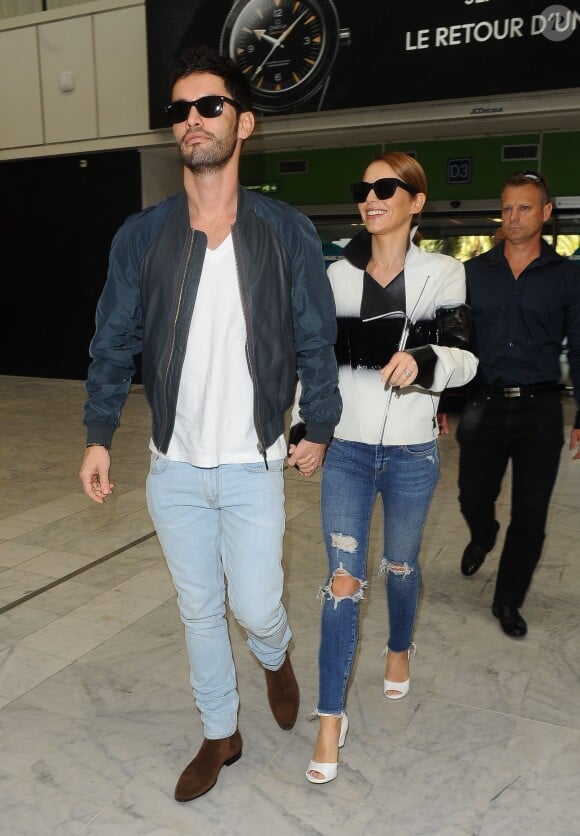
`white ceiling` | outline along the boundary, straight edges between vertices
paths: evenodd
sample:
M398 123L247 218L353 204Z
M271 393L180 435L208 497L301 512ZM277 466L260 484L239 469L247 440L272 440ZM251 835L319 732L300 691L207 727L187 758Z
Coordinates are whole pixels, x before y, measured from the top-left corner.
M255 133L245 142L246 153L327 148L445 138L476 137L554 131L580 131L580 87L567 90L538 92L513 96L417 103L356 110L321 112L287 116L271 116L259 118Z

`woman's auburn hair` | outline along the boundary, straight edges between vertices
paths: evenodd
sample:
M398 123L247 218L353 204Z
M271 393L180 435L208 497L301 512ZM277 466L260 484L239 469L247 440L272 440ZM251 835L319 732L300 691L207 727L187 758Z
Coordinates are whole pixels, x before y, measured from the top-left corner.
M427 180L425 172L423 168L416 158L404 152L398 151L390 151L376 155L373 161L382 161L388 164L395 172L397 177L409 185L418 192L427 194Z

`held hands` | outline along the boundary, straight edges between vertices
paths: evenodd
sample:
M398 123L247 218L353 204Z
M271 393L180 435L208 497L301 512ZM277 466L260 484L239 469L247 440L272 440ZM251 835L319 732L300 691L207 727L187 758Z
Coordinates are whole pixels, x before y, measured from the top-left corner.
M572 429L569 445L569 449L576 452L575 453L572 458L574 460L580 460L580 429Z
M412 355L406 352L398 351L391 358L388 364L380 370L380 374L381 378L385 384L400 388L404 388L412 384L416 379L418 372L418 366Z
M289 467L296 466L303 477L308 478L314 474L318 467L322 465L326 451L327 445L308 441L304 437L297 445L291 444L288 449L288 458L287 462Z
M86 447L79 475L86 495L94 501L100 504L104 503L106 498L112 494L115 487L114 483L109 480L110 458L109 451L103 446L94 446Z

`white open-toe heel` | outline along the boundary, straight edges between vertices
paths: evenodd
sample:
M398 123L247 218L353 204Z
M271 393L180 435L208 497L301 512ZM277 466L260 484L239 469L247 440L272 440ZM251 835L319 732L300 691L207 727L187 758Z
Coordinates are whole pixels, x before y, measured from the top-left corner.
M337 777L338 763L330 763L316 762L311 760L305 774L308 781L312 783L319 784L327 783L333 780ZM338 744L339 749L343 747L348 729L348 717L344 712L340 715L341 721ZM318 777L312 774L312 772L318 773L324 777Z
M410 685L410 678L402 682L395 682L384 679L383 686L383 691L385 699L396 700L401 699L409 693ZM411 657L416 655L416 645L411 643L407 651L409 661ZM385 656L388 651L388 646L383 653ZM389 691L393 691L395 693L386 693Z

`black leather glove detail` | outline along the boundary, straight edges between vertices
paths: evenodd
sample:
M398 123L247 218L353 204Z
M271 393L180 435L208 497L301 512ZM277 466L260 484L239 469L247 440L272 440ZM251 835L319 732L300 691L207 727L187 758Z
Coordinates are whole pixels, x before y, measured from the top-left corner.
M474 352L474 343L471 311L468 305L463 304L453 307L439 307L435 313L437 329L437 345L449 347L455 347Z
M419 385L427 389L433 387L435 367L437 360L437 356L430 344L416 348L405 349L406 353L412 355L418 366L418 373L412 385Z

